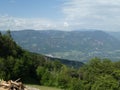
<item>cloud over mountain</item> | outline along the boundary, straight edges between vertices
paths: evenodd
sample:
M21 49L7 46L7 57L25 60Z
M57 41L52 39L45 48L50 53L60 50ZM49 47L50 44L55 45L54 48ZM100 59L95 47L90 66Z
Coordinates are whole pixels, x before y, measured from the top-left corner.
M66 21L70 24L71 24L74 29L74 26L78 28L93 28L97 29L114 30L120 28L119 24L120 22L120 0L69 0L69 1L64 3L63 12L64 13L66 17Z
M48 11L49 11L48 15L45 14L45 17L30 17L26 18L26 17L13 16L8 14L8 15L1 14L0 17L0 29L10 29L14 30L29 29L35 29L40 30L53 29L66 30L83 29L94 29L111 30L119 30L120 26L119 24L120 22L120 0L61 0L55 0L61 3L57 6L53 6L55 7L53 8L59 12L59 18L51 18L46 16L51 16L52 17L58 16L54 13L52 15L49 9ZM18 2L14 0L10 0L15 4ZM47 7L46 5L42 5L44 6L43 10L47 10L44 8ZM54 8L59 8L57 9Z
M68 25L66 22L63 22L63 23L47 19L39 18L21 18L11 17L7 15L3 16L0 16L0 29L7 30L7 29L14 30L30 29L42 30L55 29L64 29L69 26Z

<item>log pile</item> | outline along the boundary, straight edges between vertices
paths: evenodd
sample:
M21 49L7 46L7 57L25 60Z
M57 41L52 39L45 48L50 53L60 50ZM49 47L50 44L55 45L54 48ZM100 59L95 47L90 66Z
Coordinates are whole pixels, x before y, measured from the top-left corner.
M10 80L8 81L1 80L0 83L0 90L27 90L23 84L21 83L23 82L18 82L19 80L19 79L15 81Z

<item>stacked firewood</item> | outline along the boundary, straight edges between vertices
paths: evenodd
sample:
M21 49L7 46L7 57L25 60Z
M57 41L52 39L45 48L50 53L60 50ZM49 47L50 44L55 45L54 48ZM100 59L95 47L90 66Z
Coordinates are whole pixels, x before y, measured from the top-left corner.
M19 79L15 81L10 80L8 81L1 80L0 83L0 90L27 90L23 84L21 83L23 82L18 82L19 80Z

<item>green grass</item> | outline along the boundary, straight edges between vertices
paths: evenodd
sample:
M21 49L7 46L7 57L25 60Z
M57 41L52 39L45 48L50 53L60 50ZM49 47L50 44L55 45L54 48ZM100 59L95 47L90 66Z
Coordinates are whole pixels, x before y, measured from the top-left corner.
M40 89L41 90L62 90L62 89L51 87L44 86L36 85L27 85L27 86Z

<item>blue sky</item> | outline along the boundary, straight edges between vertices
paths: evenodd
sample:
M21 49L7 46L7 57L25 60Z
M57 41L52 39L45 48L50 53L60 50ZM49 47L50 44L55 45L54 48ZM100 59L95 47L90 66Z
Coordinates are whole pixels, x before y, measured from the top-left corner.
M0 0L0 13L3 15L8 14L6 15L17 17L32 18L36 18L34 17L38 18L40 17L47 18L52 18L50 19L60 18L61 16L60 7L62 3L62 1L58 0Z
M70 30L89 29L96 29L108 31L119 31L120 25L120 0L0 0L0 30L5 30L9 29L14 30L31 29L40 30L54 29L59 30Z

